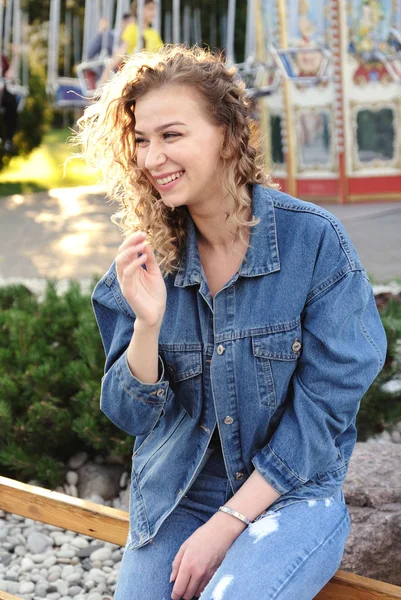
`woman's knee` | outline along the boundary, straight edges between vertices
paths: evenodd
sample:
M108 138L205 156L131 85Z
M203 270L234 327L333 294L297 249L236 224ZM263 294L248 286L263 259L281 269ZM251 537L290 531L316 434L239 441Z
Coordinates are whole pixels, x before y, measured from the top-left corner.
M334 574L339 566L349 532L349 517L345 505L327 499L313 503L302 502L275 512L270 512L250 526L235 542L201 596L201 600L241 600L245 598L252 600L311 600Z

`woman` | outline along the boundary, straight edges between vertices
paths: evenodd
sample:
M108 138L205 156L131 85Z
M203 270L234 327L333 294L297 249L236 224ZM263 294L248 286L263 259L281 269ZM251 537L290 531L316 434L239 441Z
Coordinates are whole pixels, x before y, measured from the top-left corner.
M236 73L206 51L172 46L152 55L143 52L130 60L105 88L100 101L88 108L81 121L81 138L88 161L101 169L111 197L120 201L119 221L126 236L110 269L94 289L93 304L107 356L100 408L117 426L135 437L130 500L130 528L115 595L116 600L193 598L243 600L311 600L338 569L349 530L349 519L341 488L356 437L355 418L361 398L384 364L386 341L368 278L342 226L329 212L279 192L263 169L250 104Z

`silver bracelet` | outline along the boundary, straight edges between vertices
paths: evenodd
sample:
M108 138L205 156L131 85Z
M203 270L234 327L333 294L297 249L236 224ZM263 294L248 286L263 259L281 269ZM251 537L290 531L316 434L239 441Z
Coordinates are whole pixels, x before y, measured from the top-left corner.
M251 524L251 521L245 516L239 512L231 508L224 506L220 506L218 510L219 511L224 512L233 516L240 520L248 526Z

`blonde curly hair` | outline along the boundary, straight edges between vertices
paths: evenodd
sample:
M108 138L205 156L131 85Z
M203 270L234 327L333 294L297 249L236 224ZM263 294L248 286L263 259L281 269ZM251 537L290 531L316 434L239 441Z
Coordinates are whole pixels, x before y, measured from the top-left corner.
M126 236L140 229L148 234L148 240L155 251L162 273L168 274L178 270L181 256L186 240L185 224L188 212L184 205L173 211L162 203L159 193L150 182L143 170L137 166L135 135L135 102L149 92L171 85L182 85L195 87L212 123L223 127L224 137L221 153L221 172L223 191L234 199L234 212L227 217L233 225L234 241L245 240L245 229L258 224L256 219L247 220L251 200L248 185L257 183L269 187L275 187L269 174L264 171L258 127L252 116L252 101L247 97L245 86L239 79L235 68L226 66L220 59L207 50L196 47L188 49L180 45L168 45L155 53L141 52L126 61L117 74L102 88L100 98L87 108L78 122L79 130L74 140L82 146L82 155L89 164L99 170L101 181L106 186L108 197L120 204L120 209L111 219L118 225Z

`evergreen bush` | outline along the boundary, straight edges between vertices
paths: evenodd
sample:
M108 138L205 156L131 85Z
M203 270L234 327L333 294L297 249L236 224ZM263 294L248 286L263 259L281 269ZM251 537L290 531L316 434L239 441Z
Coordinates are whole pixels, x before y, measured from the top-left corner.
M33 478L53 488L63 482L66 460L80 450L93 454L126 456L128 465L133 440L114 426L99 409L100 386L104 362L104 353L90 301L90 296L81 292L79 284L72 283L65 295L57 295L55 282L49 282L42 302L22 285L0 287L0 464L3 475L26 481Z
M133 439L114 426L99 409L100 386L104 363L104 352L88 294L82 292L78 283L72 283L65 294L58 296L55 282L49 282L43 299L39 299L22 285L13 285L0 288L0 468L3 475L24 481L34 478L43 485L53 488L62 483L69 457L81 450L88 452L92 458L97 454L123 456L129 468ZM390 423L401 419L401 393L392 394L383 390L383 384L401 374L401 299L382 302L381 313L388 340L388 351L385 367L363 399L357 421L360 441L380 431Z
M358 441L364 441L370 436L381 432L392 424L401 420L401 390L397 392L386 391L385 384L394 379L401 379L401 295L393 298L389 294L384 298L376 298L386 335L388 346L385 364L383 369L367 392L362 400L360 410L357 417L358 435Z

